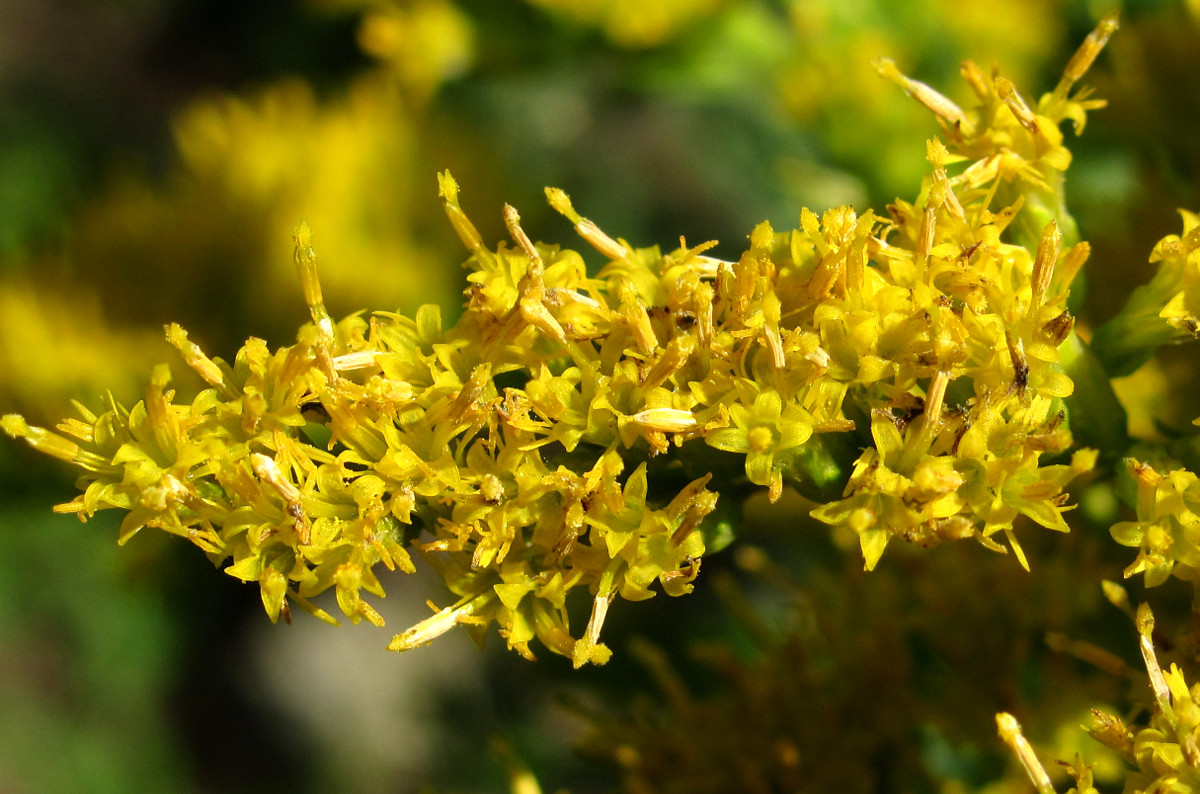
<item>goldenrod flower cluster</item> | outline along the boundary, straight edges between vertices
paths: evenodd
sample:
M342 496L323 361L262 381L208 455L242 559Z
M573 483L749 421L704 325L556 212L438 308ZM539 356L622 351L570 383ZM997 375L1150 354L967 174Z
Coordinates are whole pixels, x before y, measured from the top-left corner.
M1131 475L1137 484L1137 520L1119 522L1111 528L1112 538L1122 545L1140 549L1137 558L1124 572L1126 578L1141 573L1147 586L1155 586L1163 583L1173 574L1178 578L1200 584L1200 482L1195 474L1185 469L1176 469L1166 474L1159 474L1152 466L1129 458L1127 462Z
M1126 790L1151 791L1196 791L1200 786L1200 688L1188 685L1179 667L1175 663L1165 672L1160 666L1153 643L1154 617L1147 604L1140 604L1135 617L1141 651L1153 697L1153 705L1145 725L1135 730L1126 727L1119 717L1099 711L1094 712L1094 727L1089 731L1094 738L1120 753L1134 770L1126 775ZM1086 791L1082 784L1079 791Z
M332 621L310 599L330 588L348 619L383 623L363 594L383 597L375 566L411 571L415 552L442 576L455 601L391 641L391 649L411 649L460 624L477 634L496 622L509 647L532 659L532 639L580 664L608 660L599 635L611 602L688 593L714 537L710 520L719 496L752 483L778 499L786 483L823 503L812 515L857 534L869 570L893 537L924 545L968 537L1027 562L1013 531L1019 516L1063 532L1067 484L1094 464L1096 451L1071 448L1072 375L1059 350L1075 327L1065 299L1088 254L1087 243L1063 244L1062 174L1071 162L1058 125L1069 118L1080 128L1094 102L1071 90L1116 24L1109 20L1086 43L1055 90L1031 107L1008 81L967 64L963 71L979 102L968 112L883 60L878 69L939 115L944 138L928 142L929 175L915 201L896 200L883 216L842 206L819 215L805 209L791 232L760 224L737 260L714 259L708 242L664 252L614 239L576 212L565 192L549 189L547 199L607 261L593 276L576 250L530 242L511 207L504 214L513 244L488 248L460 206L457 185L447 172L438 177L446 214L470 253L466 312L449 328L434 305L408 317L382 311L333 322L324 308L308 226L296 229L295 259L312 318L293 345L273 352L254 338L229 362L208 357L174 324L166 337L209 386L189 402L175 402L166 366L155 370L144 401L129 409L113 403L47 431L7 415L3 429L84 470L81 496L57 509L88 517L101 508L123 508L122 543L146 525L186 537L236 578L259 584L267 614L289 618L291 603ZM583 632L571 631L568 606L585 593L592 610Z
M1155 618L1149 606L1142 602L1134 612L1125 592L1117 585L1106 582L1106 592L1133 617L1139 637L1139 645L1146 676L1132 675L1146 691L1137 697L1139 707L1125 718L1101 709L1092 709L1092 724L1088 731L1092 738L1114 752L1126 765L1123 790L1127 792L1192 792L1200 790L1200 685L1189 685L1182 670L1173 662L1167 670L1162 669L1155 647ZM999 734L1014 751L1040 794L1050 794L1055 791L1045 768L1024 736L1013 715L1002 713L997 716ZM1092 767L1078 754L1073 762L1059 761L1076 783L1067 794L1098 794ZM1111 657L1119 666L1124 664L1115 657ZM1132 717L1137 717L1140 724L1133 724Z

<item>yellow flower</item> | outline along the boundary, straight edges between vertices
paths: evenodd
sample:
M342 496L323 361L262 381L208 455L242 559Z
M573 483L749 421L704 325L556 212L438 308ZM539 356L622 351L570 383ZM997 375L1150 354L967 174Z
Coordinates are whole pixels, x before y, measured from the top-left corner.
M1200 482L1195 474L1185 469L1176 469L1164 475L1157 472L1150 466L1129 458L1126 467L1138 486L1137 520L1119 522L1111 528L1112 538L1122 545L1140 549L1137 558L1124 572L1126 578L1142 572L1147 587L1162 585L1173 573L1177 578L1200 583Z
M812 416L793 402L785 406L777 391L769 389L756 393L751 408L739 402L729 405L729 413L734 426L707 432L705 442L718 450L746 454L745 473L752 483L768 487L771 500L777 499L782 491L782 473L776 462L776 456L803 444L812 436Z

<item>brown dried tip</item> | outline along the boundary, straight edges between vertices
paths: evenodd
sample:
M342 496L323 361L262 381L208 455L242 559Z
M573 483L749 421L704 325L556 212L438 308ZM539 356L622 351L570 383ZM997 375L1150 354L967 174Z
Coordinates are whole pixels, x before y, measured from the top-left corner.
M1047 340L1056 346L1061 345L1069 336L1075 327L1075 319L1069 311L1065 310L1044 324L1041 329Z
M1028 379L1030 371L1026 358L1023 341L1019 338L1014 338L1007 330L1005 333L1006 341L1014 371L1013 382L1011 388L1017 392L1018 396L1023 397L1028 384Z

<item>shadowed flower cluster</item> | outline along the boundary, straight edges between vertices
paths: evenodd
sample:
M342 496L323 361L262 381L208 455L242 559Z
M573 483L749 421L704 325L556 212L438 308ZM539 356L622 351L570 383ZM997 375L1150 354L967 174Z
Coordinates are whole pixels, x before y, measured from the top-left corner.
M1135 691L1136 708L1124 717L1099 709L1092 709L1092 725L1087 730L1091 737L1115 753L1124 763L1124 792L1193 792L1200 789L1200 686L1189 685L1179 665L1173 662L1166 671L1161 666L1155 646L1155 618L1149 606L1143 602L1134 610L1121 586L1105 582L1106 595L1133 618L1139 637L1139 648L1146 673L1144 678L1114 655L1093 648L1092 661L1102 659L1114 672L1125 673L1139 684ZM1055 790L1046 770L1012 714L1003 713L996 715L1000 736L1010 745L1039 794L1052 794ZM1092 767L1078 753L1072 762L1058 761L1076 782L1067 794L1099 794Z
M1195 474L1185 469L1176 469L1165 475L1157 473L1150 465L1127 458L1129 470L1137 485L1137 520L1118 522L1111 529L1112 536L1119 544L1140 549L1137 558L1125 571L1126 578L1142 572L1147 587L1164 583L1171 575L1195 583L1200 583L1200 482Z

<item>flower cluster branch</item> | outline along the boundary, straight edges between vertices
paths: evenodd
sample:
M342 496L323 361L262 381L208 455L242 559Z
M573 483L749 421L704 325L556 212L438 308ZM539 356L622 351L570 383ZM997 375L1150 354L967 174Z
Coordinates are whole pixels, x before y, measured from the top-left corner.
M1125 437L1120 405L1076 384L1109 383L1095 369L1122 356L1106 343L1098 359L1079 338L1068 302L1071 284L1090 255L1063 203L1063 176L1072 161L1059 126L1069 119L1079 132L1089 111L1104 104L1076 85L1116 26L1110 17L1084 42L1055 89L1031 105L1006 78L963 64L976 105L965 109L881 59L877 69L937 115L942 135L927 142L928 174L914 200L895 200L882 215L849 207L801 212L797 229L779 231L762 222L737 260L713 258L711 241L664 251L615 239L578 213L563 190L547 189L547 200L606 261L592 275L578 250L530 241L513 207L503 213L512 241L489 248L459 203L459 186L447 172L438 176L445 214L469 253L465 309L453 326L430 304L409 317L382 311L334 322L324 307L310 230L297 227L294 262L312 318L292 345L274 351L251 338L231 361L210 357L173 324L166 338L208 386L191 401L177 401L166 366L155 369L143 401L129 409L111 401L47 431L6 415L4 430L83 470L80 496L56 509L86 518L103 508L123 509L120 543L147 526L189 539L234 578L258 583L268 617L290 619L292 604L334 623L311 599L329 588L350 621L384 622L365 596L383 597L377 566L411 572L418 557L440 574L452 596L449 604L391 641L394 651L416 647L460 624L479 639L494 622L511 649L533 659L532 640L580 665L609 659L600 634L612 602L690 593L705 555L730 539L716 506L761 486L774 501L788 485L815 502L814 518L857 535L868 570L894 538L925 546L969 537L1030 567L1016 536L1022 521L1065 533L1069 483L1121 449L1096 450L1076 443L1078 428ZM1185 237L1164 241L1160 316L1169 328L1187 330L1194 316L1195 218L1185 214ZM1160 580L1170 568L1151 517L1113 529L1119 541L1144 549L1134 569ZM584 628L571 629L569 605L591 603Z

